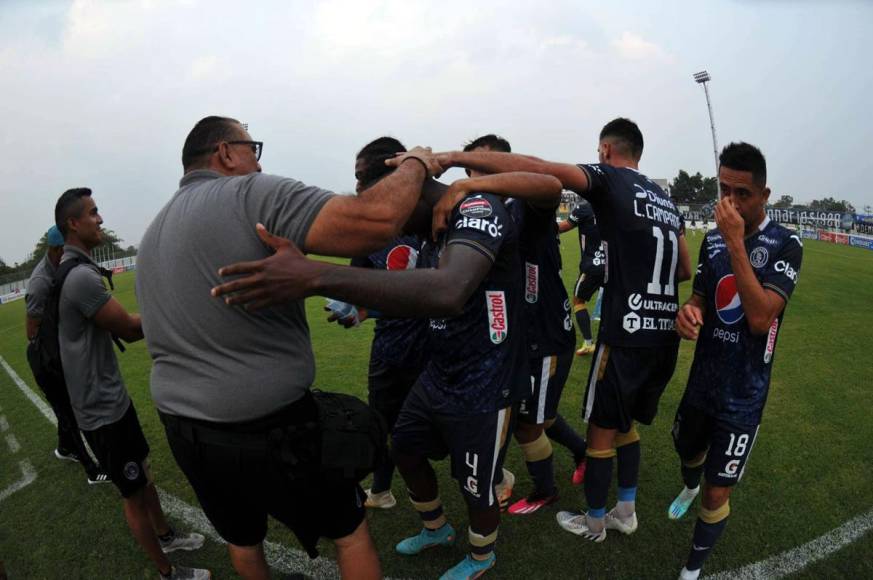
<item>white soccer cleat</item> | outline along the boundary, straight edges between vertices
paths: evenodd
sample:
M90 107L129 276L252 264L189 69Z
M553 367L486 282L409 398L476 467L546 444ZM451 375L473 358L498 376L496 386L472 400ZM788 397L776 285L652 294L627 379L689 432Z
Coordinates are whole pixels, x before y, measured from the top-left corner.
M559 511L555 518L562 529L597 543L603 542L606 538L607 533L605 527L599 532L592 531L588 526L586 514L566 511Z
M198 533L191 533L182 535L174 533L171 539L165 540L159 539L160 545L164 553L170 553L178 550L191 551L196 550L202 547L205 540L204 536Z
M633 534L638 528L638 519L635 511L629 518L621 518L617 513L617 508L614 508L605 515L605 528L616 530L626 535Z
M677 520L683 517L687 512L689 508L698 494L700 489L699 486L693 489L684 488L671 504L668 509L668 518L672 520Z
M395 507L397 502L390 489L383 492L372 493L371 489L365 490L367 497L364 504L366 508L381 509L389 509Z
M680 572L679 580L697 580L699 576L701 569L693 570L694 571L687 570L684 566Z

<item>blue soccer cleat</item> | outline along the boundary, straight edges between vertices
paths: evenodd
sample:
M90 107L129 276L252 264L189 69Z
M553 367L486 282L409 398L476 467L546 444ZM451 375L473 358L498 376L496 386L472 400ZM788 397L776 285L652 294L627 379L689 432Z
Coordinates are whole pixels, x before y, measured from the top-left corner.
M699 492L699 486L693 490L686 488L684 488L671 504L668 509L668 518L672 520L678 520L684 516L695 499Z
M468 555L458 564L450 569L441 576L439 580L476 580L496 564L496 555L492 552L486 560L477 560Z
M405 539L399 542L395 548L398 553L404 555L416 555L426 549L438 546L447 546L453 544L455 537L455 531L451 525L447 523L437 530L429 530L424 528L416 535Z

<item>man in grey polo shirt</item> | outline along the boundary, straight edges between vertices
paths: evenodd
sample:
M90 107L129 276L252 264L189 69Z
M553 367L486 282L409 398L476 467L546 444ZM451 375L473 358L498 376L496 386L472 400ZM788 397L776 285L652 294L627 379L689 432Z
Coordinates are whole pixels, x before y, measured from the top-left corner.
M53 280L63 253L64 239L57 226L53 225L46 233L47 253L34 269L28 282L25 298L26 306L26 333L28 341L27 358L36 382L43 392L57 419L58 442L53 454L59 459L80 462L86 473L89 484L105 483L109 481L108 475L93 461L84 444L72 409L63 375L44 365L37 337L52 287Z
M157 567L163 578L207 579L211 575L205 570L171 566L165 552L196 549L203 545L204 537L198 534L179 535L168 525L148 469L149 448L122 379L113 347L113 336L129 342L142 339L141 317L130 313L104 288L101 269L91 258L91 250L101 244L101 219L89 188L75 188L63 193L56 204L55 221L66 242L59 269L70 268L60 291L58 339L62 366L75 417L93 451L122 495L125 517L134 537Z
M151 382L153 399L163 419L173 455L188 478L208 518L228 545L233 566L246 579L269 576L262 546L269 514L291 528L312 557L319 537L333 539L343 577L376 578L381 574L375 549L366 526L362 491L355 481L334 482L284 466L266 444L266 433L277 428L303 430L318 419L310 390L316 369L302 300L252 314L226 307L221 300L210 297L210 289L219 283L218 267L234 261L262 259L270 252L254 232L258 222L310 252L346 257L365 255L386 245L400 230L417 203L424 178L439 170L428 149L414 148L410 161L378 184L356 196L339 196L292 179L261 173L259 159L263 144L253 140L244 126L234 119L207 116L193 127L182 149L184 174L178 190L145 232L138 254L137 289L147 346L154 361ZM301 442L292 451L301 458L311 451ZM312 464L301 459L301 469Z

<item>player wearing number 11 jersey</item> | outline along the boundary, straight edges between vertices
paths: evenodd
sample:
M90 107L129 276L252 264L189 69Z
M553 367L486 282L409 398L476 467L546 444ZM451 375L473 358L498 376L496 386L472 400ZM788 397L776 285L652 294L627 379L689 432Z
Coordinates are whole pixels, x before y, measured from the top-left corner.
M488 173L522 171L550 174L559 179L564 189L572 190L591 203L601 232L606 262L606 287L596 355L590 374L584 414L589 423L585 493L589 508L588 514L558 513L558 522L564 529L597 542L605 539L607 526L628 534L636 530L635 496L640 462L639 437L632 422L652 423L660 396L675 368L678 344L674 329L678 283L690 275L681 218L672 201L658 186L637 170L643 147L643 137L635 122L620 117L607 124L600 133L598 149L600 164L576 165L549 162L529 156L491 152L452 152L437 156L442 167L454 165ZM618 456L619 505L606 515L606 503L612 476L612 463Z

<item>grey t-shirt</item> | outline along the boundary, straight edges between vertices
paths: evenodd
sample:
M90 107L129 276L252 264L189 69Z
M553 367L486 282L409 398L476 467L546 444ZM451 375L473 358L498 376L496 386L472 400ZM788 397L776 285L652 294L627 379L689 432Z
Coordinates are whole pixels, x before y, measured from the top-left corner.
M94 316L112 297L105 287L97 265L92 262L74 267L69 273L61 291L59 306L59 342L62 366L73 410L80 428L89 431L118 421L128 409L130 401L122 380L110 332L96 325L93 320ZM91 257L76 247L65 245L61 263L75 256Z
M28 281L25 299L27 316L34 319L41 319L50 290L56 268L51 262L46 254L34 269Z
M183 176L178 190L153 221L142 239L138 253L136 285L146 343L154 362L151 377L152 398L160 411L174 415L217 422L239 422L263 417L299 399L314 381L314 358L302 300L251 313L209 295L212 287L222 282L216 271L223 265L266 257L271 253L256 235L255 225L259 222L274 234L288 238L302 248L310 226L323 206L335 194L286 178L258 173L242 176L224 176L213 171L197 170Z

